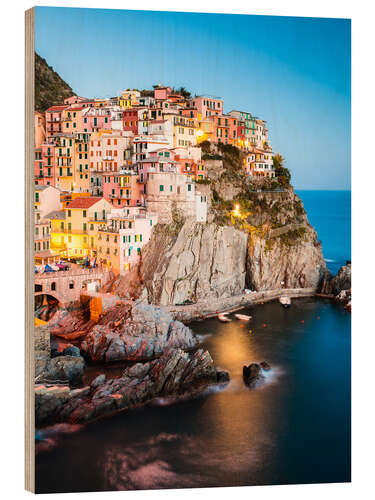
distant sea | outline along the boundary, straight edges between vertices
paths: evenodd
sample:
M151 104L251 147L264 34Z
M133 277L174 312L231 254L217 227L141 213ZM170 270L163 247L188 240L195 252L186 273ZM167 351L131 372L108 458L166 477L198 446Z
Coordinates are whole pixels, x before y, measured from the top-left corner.
M322 248L327 267L332 274L336 274L340 267L346 263L346 260L351 260L351 191L318 191L296 190L296 194L302 199L310 223L316 230L319 238L322 242Z

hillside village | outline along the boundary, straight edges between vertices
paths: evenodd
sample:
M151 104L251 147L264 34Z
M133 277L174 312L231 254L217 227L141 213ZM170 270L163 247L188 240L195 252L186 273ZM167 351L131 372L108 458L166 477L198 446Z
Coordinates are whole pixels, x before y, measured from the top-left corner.
M235 110L224 113L224 101L220 97L192 96L184 88L177 90L159 84L149 91L125 90L119 96L108 99L90 99L74 95L65 99L61 104L51 106L43 113L35 111L35 161L34 166L35 188L35 270L39 273L63 269L67 260L85 267L103 266L117 274L125 274L139 262L143 247L149 240L156 223L170 223L177 211L197 222L207 222L207 192L204 188L212 174L207 168L208 159L221 158L218 154L223 147L234 147L241 151L241 166L248 179L275 178L274 154L269 140L266 122L248 112Z

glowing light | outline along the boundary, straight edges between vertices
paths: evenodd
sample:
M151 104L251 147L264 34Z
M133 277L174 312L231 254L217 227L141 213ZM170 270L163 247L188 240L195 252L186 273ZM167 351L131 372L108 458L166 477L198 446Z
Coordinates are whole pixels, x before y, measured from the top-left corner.
M198 130L196 134L199 138L200 137L204 135L204 132L202 130Z
M240 207L239 204L236 204L234 209L233 211L233 215L236 216L240 216L240 209L239 211Z

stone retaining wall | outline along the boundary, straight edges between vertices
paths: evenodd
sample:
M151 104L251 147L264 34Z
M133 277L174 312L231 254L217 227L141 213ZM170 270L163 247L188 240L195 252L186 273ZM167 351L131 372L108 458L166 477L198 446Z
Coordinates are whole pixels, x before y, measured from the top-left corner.
M232 312L254 304L271 301L285 295L291 298L314 296L316 292L316 288L300 288L298 289L280 289L250 293L216 300L203 301L195 304L183 306L168 306L167 308L174 319L187 322L197 319L204 319L216 316L220 312Z

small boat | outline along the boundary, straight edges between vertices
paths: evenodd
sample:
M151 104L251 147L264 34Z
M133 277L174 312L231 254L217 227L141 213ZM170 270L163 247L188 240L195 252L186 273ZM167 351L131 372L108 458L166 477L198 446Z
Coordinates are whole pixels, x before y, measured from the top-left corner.
M219 313L217 317L218 317L218 319L222 322L231 322L232 320L227 317L227 314L229 313Z
M290 297L284 296L283 296L279 298L279 300L280 304L285 308L289 308L291 305L291 301Z
M240 320L247 321L251 319L251 316L242 314L235 314L235 317Z

